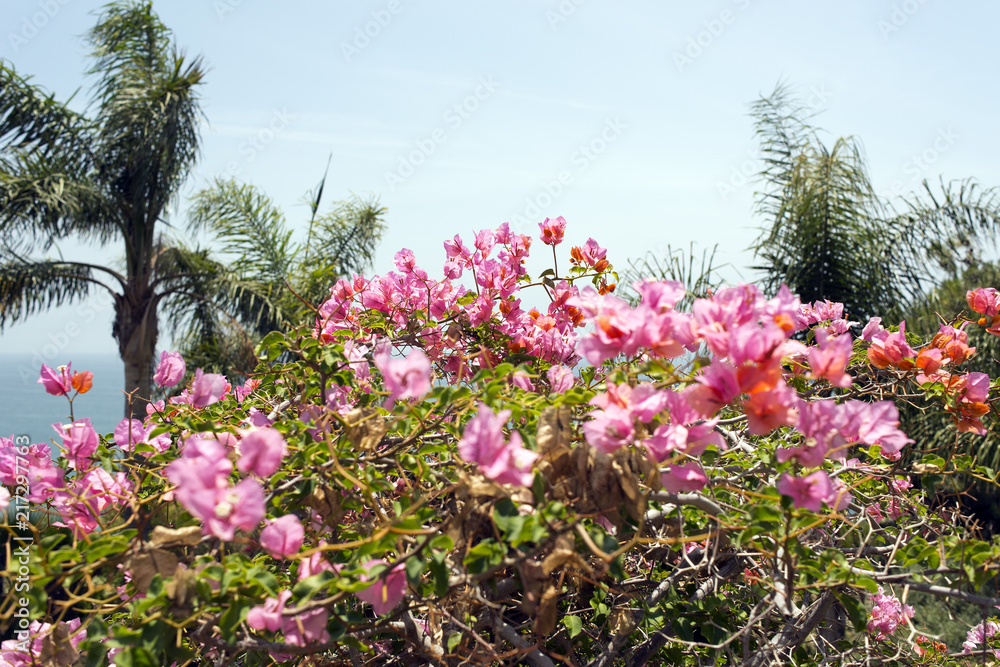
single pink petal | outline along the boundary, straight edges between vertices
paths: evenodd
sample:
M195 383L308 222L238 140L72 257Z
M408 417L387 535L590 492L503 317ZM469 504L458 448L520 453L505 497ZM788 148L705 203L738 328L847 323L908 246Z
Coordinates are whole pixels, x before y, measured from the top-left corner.
M244 473L250 471L261 477L267 477L275 473L280 466L283 459L288 453L287 444L284 438L278 430L270 427L266 427L247 433L239 443L241 455L237 463L237 468Z
M373 568L389 565L383 559L377 559L366 562L364 568L368 571L368 575L362 575L362 580L367 581L375 576L379 579L374 585L355 593L360 600L370 604L377 615L381 615L393 610L405 596L407 585L405 573L401 567L395 567L387 575L384 569L377 576L372 574Z
M275 558L285 558L298 553L302 546L304 538L304 528L296 515L288 514L273 520L267 520L265 528L261 531L260 540L261 546Z
M176 385L183 378L186 371L186 365L180 352L172 352L162 351L161 358L153 378L157 385L161 387L171 387Z

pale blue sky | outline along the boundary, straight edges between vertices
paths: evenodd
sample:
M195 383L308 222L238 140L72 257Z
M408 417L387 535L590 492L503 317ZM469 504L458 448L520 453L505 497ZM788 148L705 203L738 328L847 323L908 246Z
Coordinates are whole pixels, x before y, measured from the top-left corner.
M267 190L296 224L307 217L300 197L317 183L330 153L334 156L326 193L332 200L351 192L377 194L388 208L389 230L378 254L377 271L388 270L395 250L410 247L423 267L440 272L444 238L509 221L533 235L542 216L566 216L571 244L595 237L618 267L650 250L719 244L719 259L741 269L753 260L747 250L761 221L752 215L754 186L739 173L757 169L749 104L784 79L820 115L813 120L831 139L852 133L863 140L878 191L915 190L922 179L976 177L985 185L1000 185L1000 139L996 127L1000 55L993 32L1000 21L1000 5L985 1L899 0L655 2L651 0L506 0L494 3L400 0L273 3L260 0L159 0L154 6L189 55L202 54L210 70L202 90L206 118L202 155L184 195L229 171ZM63 100L79 87L78 103L86 102L86 48L81 38L103 3L90 0L4 0L0 8L0 55ZM41 315L0 333L0 351L25 353L59 350L47 363L63 363L75 354L115 351L106 299ZM64 337L67 321L83 322L80 331ZM83 252L114 258L118 248ZM64 254L79 257L80 248L66 243Z

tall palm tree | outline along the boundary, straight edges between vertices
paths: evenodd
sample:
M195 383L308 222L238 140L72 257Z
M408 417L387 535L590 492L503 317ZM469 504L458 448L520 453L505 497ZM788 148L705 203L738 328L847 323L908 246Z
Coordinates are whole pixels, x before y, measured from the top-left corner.
M970 181L941 185L941 193L936 195L925 181L923 193L904 200L895 206L879 197L873 189L861 144L855 137L838 138L830 147L822 142L784 86L779 86L771 95L757 101L752 108L764 163L761 175L764 187L757 200L757 212L765 217L766 225L752 248L761 263L754 268L762 271L764 287L773 291L785 282L806 301L825 299L844 302L852 317L900 316L911 306L921 301L943 278L943 270L961 260L968 243L995 240L1000 222L1000 194L994 189L982 189Z
M187 59L174 45L171 34L154 13L151 2L120 1L107 6L88 36L94 64L88 73L97 77L88 114L79 114L20 77L8 63L0 62L0 232L4 244L0 258L0 325L19 320L43 309L83 298L97 287L113 294L115 315L112 332L125 365L125 388L146 399L150 396L151 371L158 333L157 309L162 301L191 286L190 275L173 271L161 262L164 252L157 229L198 156L200 112L197 90L205 75L201 58ZM124 265L116 269L83 261L31 258L33 250L47 250L68 236L103 245L120 242L124 249ZM138 400L131 410L138 414L145 411Z

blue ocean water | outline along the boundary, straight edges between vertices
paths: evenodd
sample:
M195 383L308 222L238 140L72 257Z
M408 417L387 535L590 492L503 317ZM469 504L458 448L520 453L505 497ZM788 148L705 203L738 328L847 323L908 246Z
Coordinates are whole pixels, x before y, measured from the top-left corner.
M38 381L42 362L28 354L0 354L0 436L27 435L32 443L60 442L52 427L53 423L70 423L70 407L66 397L49 395ZM97 431L102 434L110 433L123 417L125 403L122 391L124 383L124 366L119 357L112 355L79 355L74 358L57 362L45 360L50 365L72 361L73 371L93 371L93 389L73 400L73 415L74 419L89 418Z

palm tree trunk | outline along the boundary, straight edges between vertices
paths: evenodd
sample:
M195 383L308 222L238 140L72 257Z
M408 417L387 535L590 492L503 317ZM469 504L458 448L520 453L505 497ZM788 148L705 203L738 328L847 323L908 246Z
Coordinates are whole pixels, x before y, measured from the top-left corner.
M150 289L141 294L131 290L117 297L115 305L116 315L113 333L119 344L120 355L124 363L125 383L125 391L130 394L125 397L124 416L142 420L146 415L146 406L151 398L151 392L153 365L158 332L155 300Z

